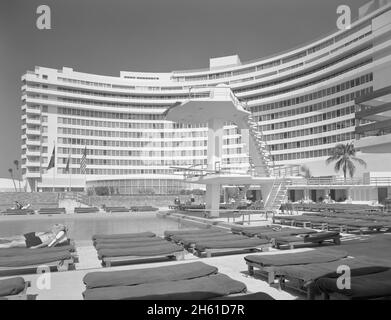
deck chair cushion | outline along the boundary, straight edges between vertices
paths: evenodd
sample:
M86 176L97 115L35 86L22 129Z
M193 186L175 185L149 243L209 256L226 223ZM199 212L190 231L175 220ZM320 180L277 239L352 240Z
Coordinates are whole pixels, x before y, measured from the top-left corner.
M278 237L274 239L280 244L292 242L300 242L300 241L304 243L316 243L321 242L339 237L340 233L338 232L332 232L326 231L328 232L320 232L312 234L308 234L303 236L298 236Z
M109 239L128 238L135 238L150 237L154 237L157 235L151 232L142 232L141 233L137 233L117 234L96 234L92 236L92 240L103 239Z
M245 292L246 286L241 282L234 280L227 276L222 274L218 274L210 276L187 280L169 281L142 284L134 286L122 286L87 289L83 294L85 300L117 300L121 299L144 300L199 300L208 299L226 295Z
M87 289L102 287L125 286L130 286L147 283L170 281L184 280L197 278L211 275L217 273L217 268L200 262L193 262L195 263L178 264L178 265L131 270L104 272L92 272L87 274L83 279Z
M14 256L0 257L0 266L5 268L10 267L10 268L17 267L21 267L33 265L44 265L45 263L49 263L71 259L72 257L69 251L57 251L55 252L47 252L34 255L26 255Z
M168 244L167 243L164 239L158 238L157 237L156 241L135 242L123 242L103 243L99 243L95 245L96 250L105 249L113 249L128 248L145 247L152 246L156 246L164 244ZM153 239L155 238L150 238Z
M319 249L308 251L303 252L285 253L274 254L268 255L249 255L244 258L247 262L258 264L263 267L275 266L296 265L300 265L316 263L322 263L336 261L347 257L348 255L346 251L340 250L334 250L326 248L319 248Z
M388 271L366 275L362 275L351 278L351 289L339 289L337 285L337 279L333 278L322 278L316 281L315 288L321 292L324 292L328 294L338 293L350 299L374 299L391 296L391 270Z
M212 299L211 300L255 300L275 300L275 299L266 293L262 292L256 292L258 293L246 294L235 296L228 296L220 297Z
M236 240L208 241L205 242L201 241L196 243L195 248L197 250L202 252L206 250L207 249L214 249L237 248L239 249L244 248L250 248L259 246L269 244L269 241L262 239L249 238L247 239L240 240Z
M297 265L277 267L274 269L276 274L286 276L290 278L299 279L305 282L315 281L316 280L323 277L336 278L340 276L337 272L338 267L343 266L349 266L351 272L351 276L356 276L377 273L386 271L390 269L389 267L379 264L355 258L346 258L340 260L331 262L302 265Z
M0 297L2 297L12 295L16 295L23 291L25 288L25 280L21 277L16 277L7 279L3 280L0 280Z
M177 252L183 251L183 247L178 245L166 242L168 243L156 246L142 247L127 248L115 249L102 249L98 250L98 255L100 259L107 257L133 256L141 256L143 257L173 254Z
M0 257L14 256L33 255L38 255L43 253L47 253L65 251L69 251L71 252L75 250L75 247L72 245L65 245L63 246L59 246L48 248L47 247L43 248L34 249L24 248L8 248L0 249Z

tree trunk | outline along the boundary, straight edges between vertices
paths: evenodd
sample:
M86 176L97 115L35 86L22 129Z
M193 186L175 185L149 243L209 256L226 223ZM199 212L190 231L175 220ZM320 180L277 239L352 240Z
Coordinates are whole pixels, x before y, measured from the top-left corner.
M16 193L17 191L17 189L14 178L12 173L10 173L13 183L15 190Z

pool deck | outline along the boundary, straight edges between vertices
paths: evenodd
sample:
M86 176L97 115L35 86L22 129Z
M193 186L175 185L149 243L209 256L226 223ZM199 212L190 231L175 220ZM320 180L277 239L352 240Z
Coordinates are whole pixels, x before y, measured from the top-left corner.
M292 300L305 297L299 297L272 287L265 281L259 278L249 277L246 273L248 268L243 258L249 253L236 255L207 258L199 258L190 253L186 253L184 261L171 261L130 265L107 268L103 268L100 264L95 249L92 245L91 241L77 241L76 244L80 262L76 264L76 270L63 272L51 272L50 285L51 289L37 289L40 281L36 281L41 275L24 275L25 280L31 281L31 287L27 292L32 295L37 295L36 300L83 300L82 293L85 289L83 282L83 278L87 273L95 271L103 271L130 270L156 267L163 266L170 266L176 264L184 264L196 261L200 261L218 268L219 272L223 273L238 281L245 283L249 292L263 292L267 293L278 300ZM266 254L285 253L289 251L271 251L258 254ZM303 251L312 249L299 249L295 252Z
M243 258L250 253L207 258L199 258L190 253L186 252L184 260L137 264L113 267L103 268L91 240L75 240L79 262L75 264L76 270L61 272L51 272L50 277L50 289L38 289L44 276L35 274L23 275L24 279L31 282L31 286L28 291L28 295L36 295L36 300L83 300L82 294L85 289L83 278L88 273L98 271L132 270L137 269L152 268L162 266L171 266L175 264L185 264L190 262L199 261L217 267L219 272L223 273L236 280L243 282L247 287L249 293L260 292L265 292L277 300L305 300L305 296L294 291L283 291L271 286L262 277L250 277L247 272L247 266ZM391 267L391 259L389 247L391 243L391 233L378 235L363 235L343 234L343 243L338 248L347 250L351 256L367 256L373 259L379 258ZM107 219L119 219L120 223L128 220L130 214L116 214L110 215L100 213L91 215L79 215L66 218L80 220L88 218L102 220L104 224ZM138 221L143 216L152 216L156 213L138 213L132 214L133 226L139 231L148 231L148 226L141 225L142 220ZM272 249L268 252L252 253L258 255L281 254L292 252L300 252L314 250L309 248L290 250L280 250ZM271 223L260 216L254 216L251 225L265 225ZM177 220L174 216L162 218L159 223L160 228L166 225L171 219ZM228 220L224 219L218 219L220 227L229 228ZM35 217L29 217L27 224L45 218ZM46 217L51 223L56 219L64 219L64 217ZM22 217L13 217L2 220L18 220ZM203 221L203 217L196 220ZM159 229L158 235L162 235ZM137 220L137 226L134 225ZM89 231L98 231L94 229Z

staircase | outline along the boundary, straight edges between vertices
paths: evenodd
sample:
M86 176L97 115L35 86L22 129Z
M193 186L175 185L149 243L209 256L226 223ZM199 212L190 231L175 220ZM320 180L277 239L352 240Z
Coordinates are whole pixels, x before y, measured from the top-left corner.
M273 185L269 195L265 203L265 210L275 212L280 209L281 205L284 201L286 197L288 189L287 185L290 181L289 179L285 178L276 178Z
M252 115L249 115L247 119L247 123L249 131L249 158L250 170L255 173L256 176L260 176L271 177L276 176L270 193L265 202L265 210L268 211L276 212L284 201L286 197L288 189L287 186L290 180L285 177L285 174L277 173L273 159L268 146L265 140L262 132L258 130L258 126Z
M250 114L247 119L247 123L249 131L249 156L250 168L254 171L257 176L263 176L268 177L272 176L272 169L275 165L268 147L264 140L262 132L258 131L258 125Z

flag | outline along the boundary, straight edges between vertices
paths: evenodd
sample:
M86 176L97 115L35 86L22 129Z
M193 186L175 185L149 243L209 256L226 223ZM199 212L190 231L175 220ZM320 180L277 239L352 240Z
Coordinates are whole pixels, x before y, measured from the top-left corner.
M87 152L87 148L85 147L80 163L80 166L81 172L85 174L86 172L86 160Z
M49 162L47 169L47 170L51 170L50 169L55 167L55 147L54 145L52 155Z
M70 161L71 157L70 152L69 154L66 165L65 169L65 173L69 173L70 171Z

